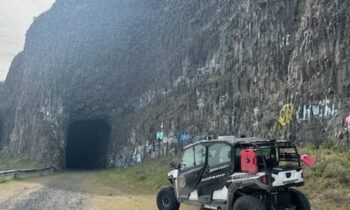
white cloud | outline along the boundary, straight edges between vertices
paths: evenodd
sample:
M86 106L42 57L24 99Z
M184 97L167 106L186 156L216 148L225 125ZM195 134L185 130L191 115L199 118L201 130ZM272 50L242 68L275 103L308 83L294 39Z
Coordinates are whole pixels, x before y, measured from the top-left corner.
M55 0L0 0L0 81L5 79L11 62L14 56L23 49L25 37L25 33L33 21L33 18L40 15L43 12L47 10L51 7Z

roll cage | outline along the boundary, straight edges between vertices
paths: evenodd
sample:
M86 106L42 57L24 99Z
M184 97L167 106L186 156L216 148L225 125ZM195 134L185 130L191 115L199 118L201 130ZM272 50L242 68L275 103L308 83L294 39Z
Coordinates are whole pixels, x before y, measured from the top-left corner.
M187 149L195 147L197 145L202 145L207 148L211 146L215 144L227 144L231 146L231 151L230 156L231 160L230 163L232 166L234 172L240 171L240 163L239 150L250 148L256 151L258 155L258 159L259 171L267 171L273 168L277 167L281 167L285 168L292 167L295 169L301 169L300 156L298 152L297 148L294 142L282 140L274 140L251 138L246 139L220 140L203 140L187 146L183 149L186 151ZM202 153L201 155L205 155L205 162L207 165L207 161L209 154L208 149L206 149L204 154ZM181 170L182 163L180 163L177 168ZM281 163L287 164L284 167ZM195 150L193 156L196 156Z

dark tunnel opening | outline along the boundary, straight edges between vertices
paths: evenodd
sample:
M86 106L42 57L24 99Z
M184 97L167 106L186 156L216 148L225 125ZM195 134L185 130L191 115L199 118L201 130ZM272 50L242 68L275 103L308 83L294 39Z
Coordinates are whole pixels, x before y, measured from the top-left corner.
M110 135L111 129L109 125L105 122L101 120L86 120L84 121L76 121L70 124L68 131L67 139L66 158L66 168L71 169L98 169L105 168L108 162L107 159L107 151L110 140Z

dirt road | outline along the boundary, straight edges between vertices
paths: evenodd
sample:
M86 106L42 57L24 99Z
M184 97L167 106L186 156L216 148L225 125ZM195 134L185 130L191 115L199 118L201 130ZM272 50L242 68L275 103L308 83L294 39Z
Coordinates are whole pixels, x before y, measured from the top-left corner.
M133 195L125 194L117 189L109 187L98 182L91 172L66 172L48 176L26 179L18 181L13 181L0 184L0 210L66 210L67 209L86 210L157 210L154 195L147 195L137 194ZM182 206L181 210L197 210L199 209L187 206Z
M26 178L22 180L6 182L0 184L0 210L89 210L157 210L155 202L155 195L153 194L125 193L114 187L111 187L101 183L100 179L95 172L69 172L59 173L49 176L30 178ZM312 209L325 210L344 210L349 208L336 202L331 203L322 201L317 198L310 198ZM198 210L200 209L188 206L182 206L180 210Z

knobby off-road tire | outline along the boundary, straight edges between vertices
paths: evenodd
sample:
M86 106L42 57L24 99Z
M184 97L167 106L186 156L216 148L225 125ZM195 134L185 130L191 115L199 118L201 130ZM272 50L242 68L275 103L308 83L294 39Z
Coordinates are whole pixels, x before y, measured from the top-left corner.
M298 191L294 189L289 189L290 194L291 198L291 204L295 206L296 208L296 210L311 210L309 202L305 195L299 191Z
M175 194L174 188L172 187L162 187L159 191L157 195L157 205L159 210L178 210L180 205L177 200Z
M234 203L233 210L266 210L266 209L263 204L260 200L253 196L244 195L244 196L239 197Z

